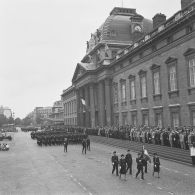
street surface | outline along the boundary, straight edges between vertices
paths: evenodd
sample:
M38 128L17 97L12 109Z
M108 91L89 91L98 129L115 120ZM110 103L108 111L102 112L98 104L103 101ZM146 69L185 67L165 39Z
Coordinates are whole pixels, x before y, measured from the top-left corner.
M63 146L46 146L41 147L37 146L36 141L30 138L30 133L19 132L11 134L15 137L11 142L7 141L10 145L10 152L0 151L0 195L9 194L74 194L79 195L86 194L90 195L97 194L104 195L113 194L111 195L119 194L123 195L128 194L142 195L165 194L190 195L195 194L195 167L180 164L161 159L161 174L159 179L152 176L152 166L149 164L149 169L147 174L145 174L145 180L136 179L135 180L136 166L135 159L138 154L132 153L134 159L133 166L133 176L127 175L127 180L120 179L111 173L112 166L110 160L113 151L116 150L119 155L123 153L126 154L126 151L116 148L95 143L91 143L91 151L85 155L81 153L81 145L68 145L68 153L63 153Z

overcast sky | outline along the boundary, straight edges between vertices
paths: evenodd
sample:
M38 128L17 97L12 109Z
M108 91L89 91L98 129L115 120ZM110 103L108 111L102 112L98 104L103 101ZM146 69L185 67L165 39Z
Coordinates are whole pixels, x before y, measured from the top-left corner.
M52 106L53 102L60 99L61 91L71 85L71 81L76 65L84 55L86 50L86 42L90 37L90 33L94 32L105 20L114 6L122 6L122 0L0 0L0 105L8 106L14 111L16 116L23 118L37 106ZM180 9L180 0L123 0L123 7L136 8L138 13L142 15L146 18L151 19L157 13L164 13L168 18Z

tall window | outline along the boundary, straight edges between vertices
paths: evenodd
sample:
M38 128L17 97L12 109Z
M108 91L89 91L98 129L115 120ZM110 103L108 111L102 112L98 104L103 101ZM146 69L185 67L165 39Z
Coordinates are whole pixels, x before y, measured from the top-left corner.
M189 82L190 80L189 84L190 82L190 87L195 87L195 58L191 59L189 61Z
M172 112L172 121L173 127L179 127L179 113L178 112L174 112L173 114Z
M143 124L144 125L148 126L149 124L149 120L147 112L146 114L145 112L142 116L142 117L143 122L142 120Z
M135 85L135 80L136 79L130 81L130 99L132 100L136 99Z
M192 112L192 126L194 126L195 128L195 110L193 111Z
M170 91L176 91L177 89L177 77L176 73L177 75L176 70L176 65L171 65L169 69L169 83Z
M127 113L122 113L122 124L123 126L128 124L127 117Z
M140 79L141 89L141 97L143 98L147 97L147 93L146 89L147 91L146 86L146 75L142 75Z
M117 104L118 102L118 85L119 84L115 83L113 85L113 91L114 99L114 103Z
M155 125L161 128L162 128L162 113L156 113L155 118Z
M137 115L136 114L132 114L132 124L133 126L137 126Z
M160 94L160 72L158 71L156 72L154 72L153 75L153 79L154 91L155 96L156 95Z
M125 102L126 100L126 81L121 81L121 98L122 102Z

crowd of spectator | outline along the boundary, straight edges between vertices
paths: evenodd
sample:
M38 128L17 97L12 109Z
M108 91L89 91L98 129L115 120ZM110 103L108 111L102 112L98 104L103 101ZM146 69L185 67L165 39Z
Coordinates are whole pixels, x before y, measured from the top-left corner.
M141 142L142 143L155 144L165 146L174 147L183 149L188 150L193 143L195 147L195 128L191 127L187 127L169 128L171 127L166 128L152 127L144 126L136 127L128 125L125 126L118 127L98 127L94 129L88 129L86 130L88 134L90 134L109 137L114 138L123 139L127 139L131 141Z

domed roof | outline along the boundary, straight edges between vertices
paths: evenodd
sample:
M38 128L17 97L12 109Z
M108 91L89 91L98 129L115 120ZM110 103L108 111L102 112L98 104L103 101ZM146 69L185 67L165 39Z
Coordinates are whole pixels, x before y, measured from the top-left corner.
M111 12L109 17L106 20L99 30L101 31L101 39L102 41L111 42L116 41L114 42L123 43L130 43L134 41L133 39L132 32L132 24L135 23L141 24L143 29L142 28L142 33L147 33L151 31L153 27L152 22L153 21L144 18L140 15L137 14L135 9L123 8L115 7ZM130 20L135 17L137 17L137 20Z
M144 18L144 17L138 14L137 14L135 9L115 7L111 12L110 15L102 25L97 29L95 33L91 34L91 38L87 43L87 53L91 51L99 43L112 43L128 45L133 43L134 42L139 38L145 34L150 32L153 28L152 21ZM137 32L135 32L134 28L136 25L140 25L139 32ZM137 33L136 37L135 35Z
M135 40L133 40L132 31L132 23L129 16L128 17L123 15L110 15L106 20L102 28L102 41L111 42L116 41L114 42L123 43L127 43L127 42L131 43ZM143 32L144 34L149 32L152 30L153 26L151 21L147 19L143 19Z

